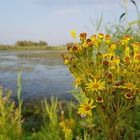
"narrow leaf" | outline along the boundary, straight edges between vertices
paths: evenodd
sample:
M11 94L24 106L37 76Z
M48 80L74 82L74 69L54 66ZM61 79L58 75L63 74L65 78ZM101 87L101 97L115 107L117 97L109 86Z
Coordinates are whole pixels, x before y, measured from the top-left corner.
M120 22L122 19L126 14L127 13L122 13L119 19Z

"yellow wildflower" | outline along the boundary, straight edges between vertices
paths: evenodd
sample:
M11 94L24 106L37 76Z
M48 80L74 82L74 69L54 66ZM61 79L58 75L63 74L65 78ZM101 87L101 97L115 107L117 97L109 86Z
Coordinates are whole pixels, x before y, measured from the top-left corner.
M136 53L138 54L135 54L133 62L134 61L135 63L139 63L140 61L140 53Z
M103 98L101 96L97 96L99 97L96 97L96 102L98 103L102 103L103 102Z
M126 83L124 85L117 87L123 89L127 89L131 91L137 90L139 88L134 87L136 86L131 83L130 82Z
M123 45L127 45L131 39L132 37L127 35L125 37L124 35L120 41L120 44Z
M129 64L130 64L131 60L130 56L125 56L124 59L124 63Z
M75 125L75 121L72 119L67 119L63 121L58 124L63 128L63 132L65 133L65 138L67 138L71 136L72 134L72 129L73 129Z
M93 46L92 40L91 39L88 39L86 40L87 46Z
M76 89L81 83L81 78L79 77L77 77L74 82L75 86Z
M135 89L136 89L134 85L131 83L129 82L124 84L123 88L128 89L132 91Z
M72 49L73 51L74 52L78 50L78 46L77 45L73 45Z
M132 92L127 92L129 93L125 93L124 96L126 99L132 99L134 97Z
M116 45L117 47L116 43L112 43L112 45L111 43L108 49L110 52L114 52L116 49Z
M83 32L84 33L80 33L80 36L79 34L80 37L81 42L82 41L86 39L87 35L87 34Z
M76 38L76 31L74 30L71 31L71 35L75 40Z
M109 64L110 63L106 60L103 60L102 64L105 66L108 66Z
M70 63L69 59L65 59L64 62L65 65L68 65Z
M100 34L99 32L97 42L99 46L102 42L104 37L104 36L101 32Z
M139 42L135 42L130 45L133 47L140 47L140 43Z
M106 35L105 36L105 43L108 44L111 42L111 39L109 34L108 34Z
M68 44L67 47L68 52L71 48L72 50L72 45Z
M105 82L101 82L100 79L98 82L95 78L94 81L91 79L89 79L89 81L86 85L86 91L92 92L96 91L97 92L99 90L103 90L105 87Z
M110 40L110 35L108 33L106 36L105 34L105 39L108 40Z
M83 116L87 116L88 115L92 116L92 111L91 110L97 106L92 104L95 102L91 99L90 101L88 98L86 98L85 103L81 104L79 109L78 110L78 114L82 115Z
M103 53L102 56L103 58L109 61L113 61L112 60L114 57L114 53L110 52L111 53Z
M99 33L98 36L99 39L103 39L104 37L105 36L101 33Z
M132 48L133 46L134 54L139 52L140 48L140 43L139 42L135 42L131 44Z
M119 88L123 83L124 85L124 81L122 79L121 81L117 81L114 86L115 88Z
M87 50L88 52L92 52L93 50L93 43L91 39L87 39L86 41L87 45Z

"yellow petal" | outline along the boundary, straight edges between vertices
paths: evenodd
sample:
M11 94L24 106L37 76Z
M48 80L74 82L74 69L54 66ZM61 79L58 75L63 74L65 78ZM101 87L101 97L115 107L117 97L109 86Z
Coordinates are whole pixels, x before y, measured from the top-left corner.
M76 38L76 31L74 30L71 31L71 35L75 40Z

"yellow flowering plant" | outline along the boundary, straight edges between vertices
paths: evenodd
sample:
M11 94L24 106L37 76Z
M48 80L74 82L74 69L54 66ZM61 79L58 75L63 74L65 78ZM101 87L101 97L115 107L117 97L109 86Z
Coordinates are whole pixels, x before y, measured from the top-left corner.
M81 103L77 111L80 117L84 115L84 118L90 119L93 124L94 121L94 124L87 133L89 137L94 137L94 139L117 140L117 139L122 140L126 139L130 140L137 136L135 134L140 134L140 130L137 130L135 121L136 109L138 105L139 96L140 90L139 86L140 84L140 42L134 42L132 36L124 36L119 40L114 40L109 34L105 35L101 33L97 35L93 35L89 37L86 33L79 34L80 42L67 47L68 52L63 55L64 63L68 66L69 70L74 78L75 79L74 83L76 88L79 92L79 94L84 94L85 102Z
M65 134L64 136L66 140L72 139L71 138L73 134L71 133L73 133L74 123L75 123L73 119L66 119L64 120L59 123L60 127L62 127L63 131Z

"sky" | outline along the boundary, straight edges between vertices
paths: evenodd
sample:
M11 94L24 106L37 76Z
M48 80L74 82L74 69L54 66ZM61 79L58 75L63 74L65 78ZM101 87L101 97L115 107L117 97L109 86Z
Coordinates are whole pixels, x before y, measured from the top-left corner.
M0 44L14 44L18 40L28 40L37 41L42 40L46 41L50 45L60 45L68 43L73 41L73 40L70 34L70 30L76 30L77 34L82 32L86 32L90 35L96 33L96 24L99 19L103 14L103 19L102 26L99 32L104 32L104 26L109 26L107 25L118 23L120 15L125 11L122 0L0 0ZM129 2L128 5L128 20L131 21L138 19L134 5ZM140 8L140 0L135 0L139 8ZM128 0L123 0L126 1Z

